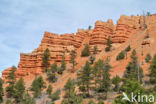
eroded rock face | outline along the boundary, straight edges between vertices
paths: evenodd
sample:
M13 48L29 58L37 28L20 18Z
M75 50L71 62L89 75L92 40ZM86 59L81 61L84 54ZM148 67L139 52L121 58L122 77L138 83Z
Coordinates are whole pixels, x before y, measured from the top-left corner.
M94 29L90 30L85 30L79 29L77 33L76 34L70 33L72 34L64 34L60 35L52 33L46 32L45 33L40 45L38 45L40 46L31 53L21 53L20 56L20 60L17 71L15 72L17 77L24 77L30 74L35 75L41 74L42 72L42 59L44 51L48 48L50 51L50 63L52 64L55 62L60 63L63 55L65 56L65 60L68 64L69 63L70 57L70 52L73 50L77 50L75 51L80 52L85 42L88 42L91 47L91 51L93 51L93 47L96 45L101 45L101 47L105 46L108 38L110 36L112 43L122 43L126 41L129 37L139 31L141 25L140 24L140 17L136 16L130 16L132 17L124 16L125 15L121 16L116 25L113 24L112 20L108 20L107 22L100 21L96 21ZM8 75L10 68L8 68L2 72L2 77L4 78ZM98 52L99 52L103 49L99 47L98 48ZM81 56L76 56L79 57Z
M141 27L139 26L141 26L139 20L140 22L140 17L134 16L129 17L124 15L123 14L117 22L117 25L113 35L111 37L112 42L115 43L122 43L126 41L129 37L137 32L138 32L138 29L139 31Z

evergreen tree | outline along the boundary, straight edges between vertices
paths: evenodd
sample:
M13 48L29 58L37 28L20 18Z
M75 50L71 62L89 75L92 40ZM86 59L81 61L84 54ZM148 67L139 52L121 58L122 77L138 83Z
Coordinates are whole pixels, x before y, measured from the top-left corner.
M53 83L57 81L57 78L55 73L48 72L47 75L47 79L50 80L48 81Z
M111 50L112 44L110 37L109 35L107 42L107 46L105 50L107 52Z
M152 60L150 67L150 82L154 84L156 84L156 54L155 54Z
M51 98L52 102L60 99L60 90L59 89L55 91L51 96Z
M41 93L44 88L46 88L45 83L43 80L43 77L41 76L35 79L34 80L32 84L32 90L34 93L33 92L34 96L34 97L38 97L41 96Z
M138 96L138 94L139 92L141 96L142 95L146 93L145 89L137 82L139 81L131 80L127 79L129 80L125 80L125 81L121 87L121 90L120 88L121 92L127 93L125 94L129 97L127 98L131 98L131 94L133 91L133 94ZM123 95L122 93L120 96L115 99L114 100L114 104L133 104L133 103L127 100L122 100L123 96ZM145 103L140 103L143 104L147 104L147 102ZM136 97L136 101L138 98L139 97Z
M103 104L105 103L101 100L97 103L99 104Z
M52 92L52 87L50 83L46 91L49 96L51 96Z
M27 92L24 96L24 98L22 100L21 104L36 104L35 99L31 97Z
M135 49L134 51L133 49L131 56L132 61L130 62L129 63L127 67L126 66L126 71L124 77L131 80L136 80L140 83L142 83L143 74L143 70L142 69L138 63L138 59L136 53Z
M70 62L71 64L72 62L72 69L73 71L76 64L77 64L75 60L77 55L76 54L75 50L72 50L70 54L71 57Z
M8 86L6 88L6 93L8 98L13 97L14 89L15 84L16 80L15 71L16 71L16 67L14 66L13 65L8 76L6 77Z
M124 50L127 52L128 52L132 49L131 48L129 44L128 47Z
M88 28L88 30L91 30L92 26L89 25Z
M93 100L89 100L88 103L89 104L96 104Z
M91 82L90 81L92 80L91 73L92 68L89 62L87 61L85 65L82 70L78 73L78 84L79 88L82 92L86 92L89 97L89 93Z
M119 85L121 81L120 77L117 75L116 76L112 78L112 83L115 85L114 90L117 91L119 90Z
M3 89L3 81L0 77L0 103L4 102L3 101L4 92Z
M97 54L98 47L96 46L94 46L93 54Z
M116 60L121 60L125 58L125 51L121 51L116 58Z
M50 72L54 73L58 71L58 67L56 61L55 63L51 65Z
M49 63L50 59L50 53L48 47L44 52L42 60L42 64L44 72L47 72L50 65L50 61Z
M105 99L107 97L107 93L110 87L110 77L109 70L111 67L107 61L105 62L102 60L98 60L95 64L93 69L93 73L95 85L95 89L98 93L102 93L102 95ZM105 93L105 97L104 95Z
M152 58L150 54L149 53L147 54L145 59L146 63L150 62L150 61Z
M66 68L65 58L63 54L62 58L61 65L59 69L58 68L58 73L61 74L62 74L62 73Z
M82 51L81 55L82 57L89 56L90 55L90 51L89 48L90 48L88 44L86 44L84 49Z
M76 96L75 87L73 81L70 79L69 78L65 86L64 87L65 92L66 90L66 94L65 94L68 100L68 102L69 104L72 103L73 98Z
M91 64L93 64L95 60L95 56L91 55L89 59Z
M59 69L56 63L55 63L53 64L52 64L50 69L47 74L47 79L51 82L53 83L54 82L57 80L56 73L58 70Z
M13 95L15 99L16 102L18 103L22 101L25 90L24 82L23 78L20 78L17 82L15 86L15 90Z

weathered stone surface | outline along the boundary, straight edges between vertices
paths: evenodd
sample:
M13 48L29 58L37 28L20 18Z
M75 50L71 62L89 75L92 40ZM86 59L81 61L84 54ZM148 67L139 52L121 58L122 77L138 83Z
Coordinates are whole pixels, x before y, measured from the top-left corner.
M32 74L33 75L37 75L42 73L42 62L43 52L48 48L50 51L50 62L51 64L55 62L60 63L62 59L62 56L65 55L65 60L68 64L69 63L70 57L70 53L72 50L76 50L76 52L80 53L82 48L84 45L84 43L89 43L91 52L93 52L93 47L98 44L98 52L100 52L103 50L103 46L106 45L107 40L109 36L110 36L112 43L122 43L126 41L129 37L137 32L138 32L141 27L142 19L142 17L138 16L130 16L130 17L122 15L115 26L112 21L113 20L109 20L106 22L100 21L96 21L95 23L95 27L91 30L87 30L79 29L77 33L65 34L60 35L48 32L45 32L45 33L41 42L41 43L38 48L33 51L32 53L21 53L20 57L20 61L16 73L17 78L22 77ZM9 68L2 72L2 77L4 78L8 75L9 71L8 72Z
M136 16L132 16L128 17L129 16L122 15L118 21L117 20L117 25L113 35L111 37L112 42L115 43L122 43L126 41L129 37L137 32L138 32L138 29L139 31L141 24L140 26L139 20L140 22L140 18Z

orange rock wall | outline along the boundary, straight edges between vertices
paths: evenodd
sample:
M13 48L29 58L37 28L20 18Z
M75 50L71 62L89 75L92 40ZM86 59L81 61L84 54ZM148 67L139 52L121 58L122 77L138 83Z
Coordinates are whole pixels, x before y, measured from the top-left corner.
M46 48L48 48L50 51L50 57L51 55L50 62L51 64L55 62L60 63L62 59L62 55L65 55L65 61L68 63L70 59L70 54L71 50L80 50L83 45L84 47L84 44L83 44L86 38L89 39L89 45L93 48L94 45L105 45L109 36L111 37L112 43L122 43L126 41L129 37L139 31L141 27L140 22L140 17L136 16L130 16L132 17L124 16L125 15L121 16L116 25L113 24L112 20L108 20L107 22L99 21L97 21L96 20L94 29L90 30L81 30L80 28L76 34L64 34L60 35L52 33L46 32L45 33L40 45L38 45L40 46L31 53L21 53L20 58L20 60L17 71L16 72L17 77L23 77L28 75L31 74L35 75L43 73L42 72L42 64L41 66L42 61L43 53ZM8 74L8 69L7 69L2 72L2 77L5 78ZM79 52L81 51L76 51Z

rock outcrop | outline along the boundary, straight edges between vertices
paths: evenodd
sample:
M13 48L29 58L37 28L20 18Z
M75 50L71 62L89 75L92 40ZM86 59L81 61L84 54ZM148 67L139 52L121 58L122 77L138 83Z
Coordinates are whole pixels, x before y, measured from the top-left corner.
M55 62L60 63L63 55L65 56L65 60L68 64L69 63L70 57L70 52L73 50L77 50L75 51L80 52L80 48L81 50L84 45L83 43L85 43L87 37L87 41L91 47L91 51L93 51L93 46L97 45L101 45L101 47L105 46L107 42L108 37L110 37L113 44L118 43L122 44L123 43L132 35L136 33L141 29L141 25L140 21L141 17L137 16L129 16L131 17L126 16L122 15L115 26L112 21L113 20L109 20L106 22L100 21L96 21L95 23L95 27L91 30L87 30L79 29L77 33L75 35L74 33L68 34L64 34L60 35L52 33L46 32L45 33L40 45L38 45L40 46L31 53L21 53L20 56L20 61L18 65L18 68L16 72L16 76L19 78L20 77L24 77L31 74L32 75L37 75L42 73L42 59L44 51L48 48L50 51L50 62L51 64ZM5 79L9 72L10 68L8 68L2 72L2 77ZM102 51L102 48L98 48L98 52Z

